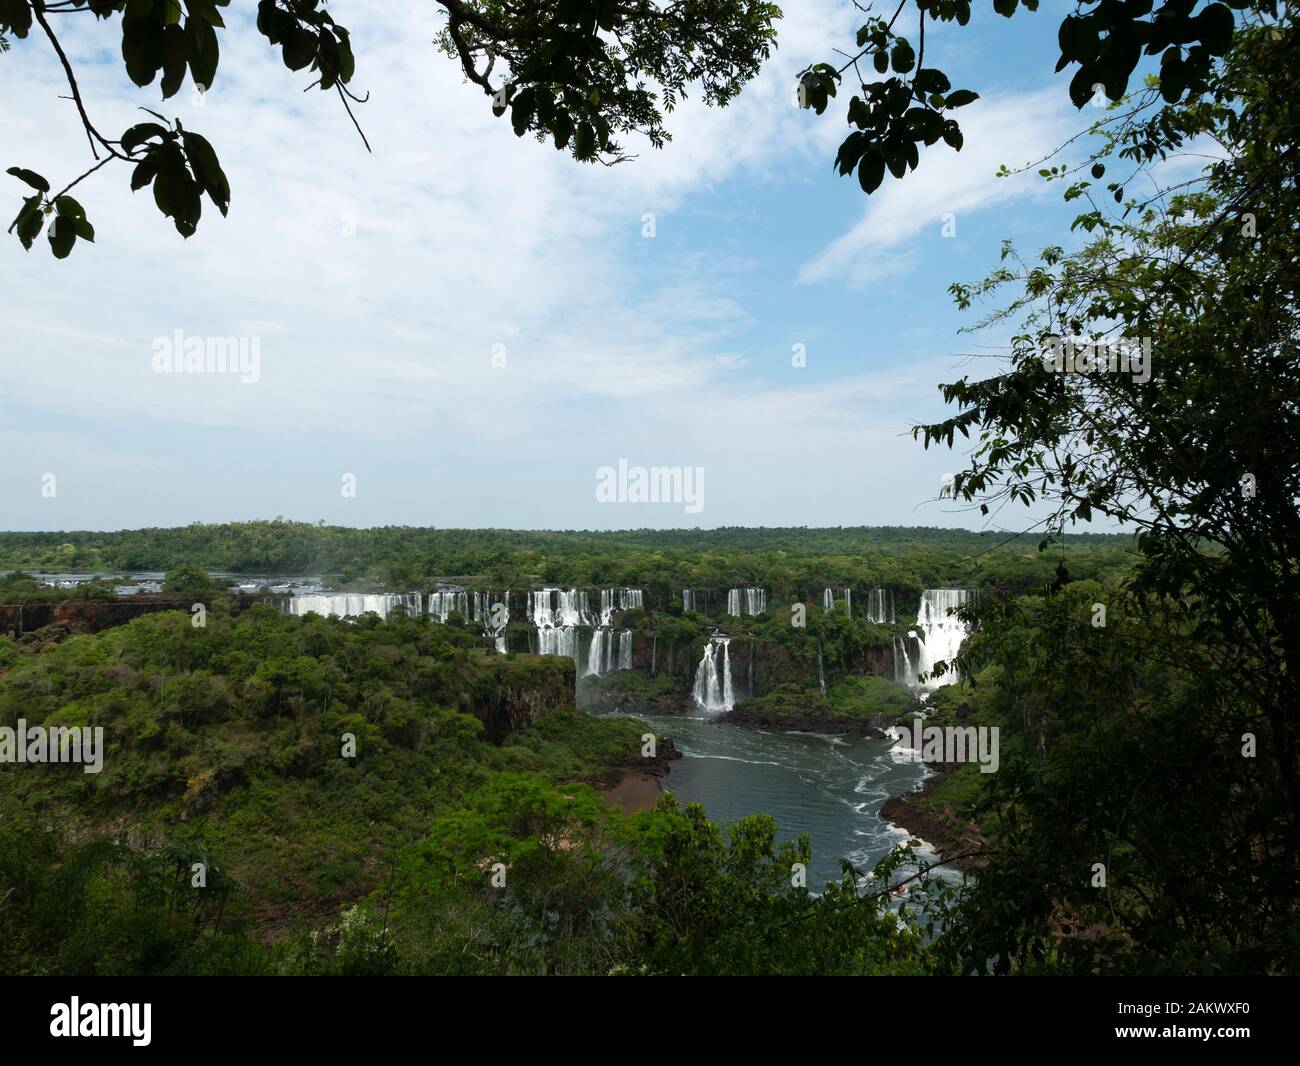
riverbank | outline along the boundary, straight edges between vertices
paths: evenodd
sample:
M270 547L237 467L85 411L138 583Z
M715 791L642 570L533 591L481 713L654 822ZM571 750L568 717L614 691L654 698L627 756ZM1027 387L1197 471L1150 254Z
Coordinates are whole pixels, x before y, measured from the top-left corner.
M635 770L616 772L612 775L614 782L606 786L602 791L602 797L609 806L621 808L626 815L653 809L663 791L659 777L646 771Z
M927 763L930 771L918 787L906 793L888 798L879 810L881 819L925 841L942 859L986 848L989 843L974 820L964 817L957 809L958 799L968 791L969 767ZM964 870L978 869L982 861L976 857L950 861L948 865Z

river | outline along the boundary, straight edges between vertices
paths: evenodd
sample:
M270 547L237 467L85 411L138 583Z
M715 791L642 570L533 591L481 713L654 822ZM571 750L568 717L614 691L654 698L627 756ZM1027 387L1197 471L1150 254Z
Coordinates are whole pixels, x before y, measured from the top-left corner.
M880 807L889 796L903 794L918 785L925 771L919 764L894 761L889 740L861 737L769 732L699 717L634 715L671 739L684 756L674 761L662 784L682 801L700 803L712 821L725 825L753 812L774 815L781 840L793 840L803 832L811 835L813 854L808 876L809 887L819 891L826 881L839 878L841 857L868 872L880 858L906 839L906 834L879 818ZM922 859L935 860L929 848L917 850Z

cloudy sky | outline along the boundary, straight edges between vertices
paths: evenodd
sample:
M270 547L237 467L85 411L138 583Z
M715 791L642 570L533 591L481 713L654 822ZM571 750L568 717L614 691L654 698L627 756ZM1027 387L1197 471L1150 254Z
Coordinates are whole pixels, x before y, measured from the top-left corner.
M787 0L775 57L729 109L683 106L669 118L673 142L618 167L583 166L532 139L518 140L431 42L441 21L429 0L337 0L329 9L351 32L359 63L353 86L372 95L358 113L375 152L367 154L334 96L301 90L311 78L287 71L245 18L228 16L216 86L200 98L187 87L164 105L157 85L137 90L124 76L114 32L85 15L63 20L65 42L99 128L120 132L154 107L205 134L218 150L234 192L228 220L207 208L198 233L187 242L110 166L77 189L98 237L58 263L43 239L27 254L12 236L0 244L5 310L0 367L0 529L112 529L280 516L360 526L394 524L544 528L885 524L978 526L978 517L935 500L941 475L962 465L960 454L922 450L908 429L944 414L937 383L990 370L989 360L962 357L1001 339L964 337L946 286L986 274L1006 236L1034 250L1061 237L1073 212L1035 178L996 179L997 167L1036 161L1083 125L1053 71L1055 21L1043 12L1004 20L981 10L970 26L927 33L927 58L983 98L962 111L966 148L923 150L920 170L870 198L830 166L845 129L841 102L820 118L793 105L796 72L849 46L862 14L833 0ZM0 127L0 163L31 167L59 186L89 165L87 144L52 52L37 32L0 58L0 93L11 103ZM183 335L257 338L261 379L154 372L155 338ZM598 469L627 464L704 468L704 506L597 502ZM9 209L16 212L24 186L3 174ZM943 236L943 215L955 215L956 237ZM54 497L41 493L44 475L56 476ZM1024 520L1006 511L998 528Z

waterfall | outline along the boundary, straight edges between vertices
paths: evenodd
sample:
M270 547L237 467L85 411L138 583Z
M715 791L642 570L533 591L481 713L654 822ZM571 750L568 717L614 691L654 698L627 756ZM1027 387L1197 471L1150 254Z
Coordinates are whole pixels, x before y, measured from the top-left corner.
M759 615L766 612L766 590L761 588L736 588L728 590L727 615L739 617L743 615Z
M957 680L957 675L950 669L938 677L929 677L923 682L918 679L919 674L930 674L937 661L951 663L970 631L967 623L949 612L974 598L974 591L966 589L927 589L922 591L915 628L905 637L895 637L895 677L909 686L927 693Z
M576 627L537 627L538 654L565 656L573 659L577 663L579 656L578 631Z
M526 615L537 630L538 655L562 655L572 658L581 671L579 626L589 626L593 624L586 590L576 589L545 588L528 593Z
M650 666L650 677L655 677L657 673L657 630L652 631L652 660Z
M470 610L468 593L462 589L451 587L439 589L430 594L428 601L428 613L432 616L436 616L440 623L445 623L452 613L459 613L462 619L470 620Z
M373 612L385 619L394 608L404 608L408 614L421 614L421 595L417 593L399 593L369 594L323 592L297 594L287 597L283 604L284 612L298 617L311 612L328 617L350 618Z
M643 590L631 588L611 588L600 590L600 625L610 625L614 611L620 611L639 610L643 609Z
M867 619L876 624L892 625L896 622L892 589L876 588L868 591Z
M588 595L585 589L562 589L551 587L528 593L527 612L529 621L539 628L563 627L594 624L589 606Z
M820 694L825 699L827 691L824 674L823 657L820 641L817 641L817 648L818 681Z
M899 636L895 636L893 642L894 670L894 680L898 683L913 687L917 686L916 672L913 666L909 647L910 643L915 643L915 637L906 638Z
M623 630L617 633L610 627L602 626L594 629L584 676L602 676L614 670L632 670L632 630Z
M683 612L696 611L694 590L685 587L682 591L682 606Z
M608 627L600 627L594 630L588 656L588 661L584 676L601 676L609 671L609 659L613 633Z
M852 612L851 595L851 589L847 588L837 591L828 587L824 589L823 600L823 608L825 613L832 613L838 605L842 606L845 614L851 616Z
M472 620L481 624L483 635L492 639L496 650L501 653L506 653L506 631L509 621L509 589L499 595L490 591L473 593L473 609Z
M715 635L705 647L697 670L693 690L693 695L696 706L710 714L729 712L735 705L729 657L729 638ZM721 668L718 662L720 650Z

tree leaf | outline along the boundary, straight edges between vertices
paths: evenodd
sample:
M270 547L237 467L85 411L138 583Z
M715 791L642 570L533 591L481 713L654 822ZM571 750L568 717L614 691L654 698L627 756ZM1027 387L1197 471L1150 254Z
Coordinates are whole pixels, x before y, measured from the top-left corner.
M883 180L885 165L885 159L879 148L873 147L863 156L858 168L858 177L860 185L865 193L870 194L878 188Z
M48 193L50 189L48 181L42 176L30 170L15 166L7 169L7 173L16 177L31 187L43 193Z
M48 232L48 237L52 251L56 258L63 259L68 256L76 240L76 233L70 221L62 216L56 216Z

